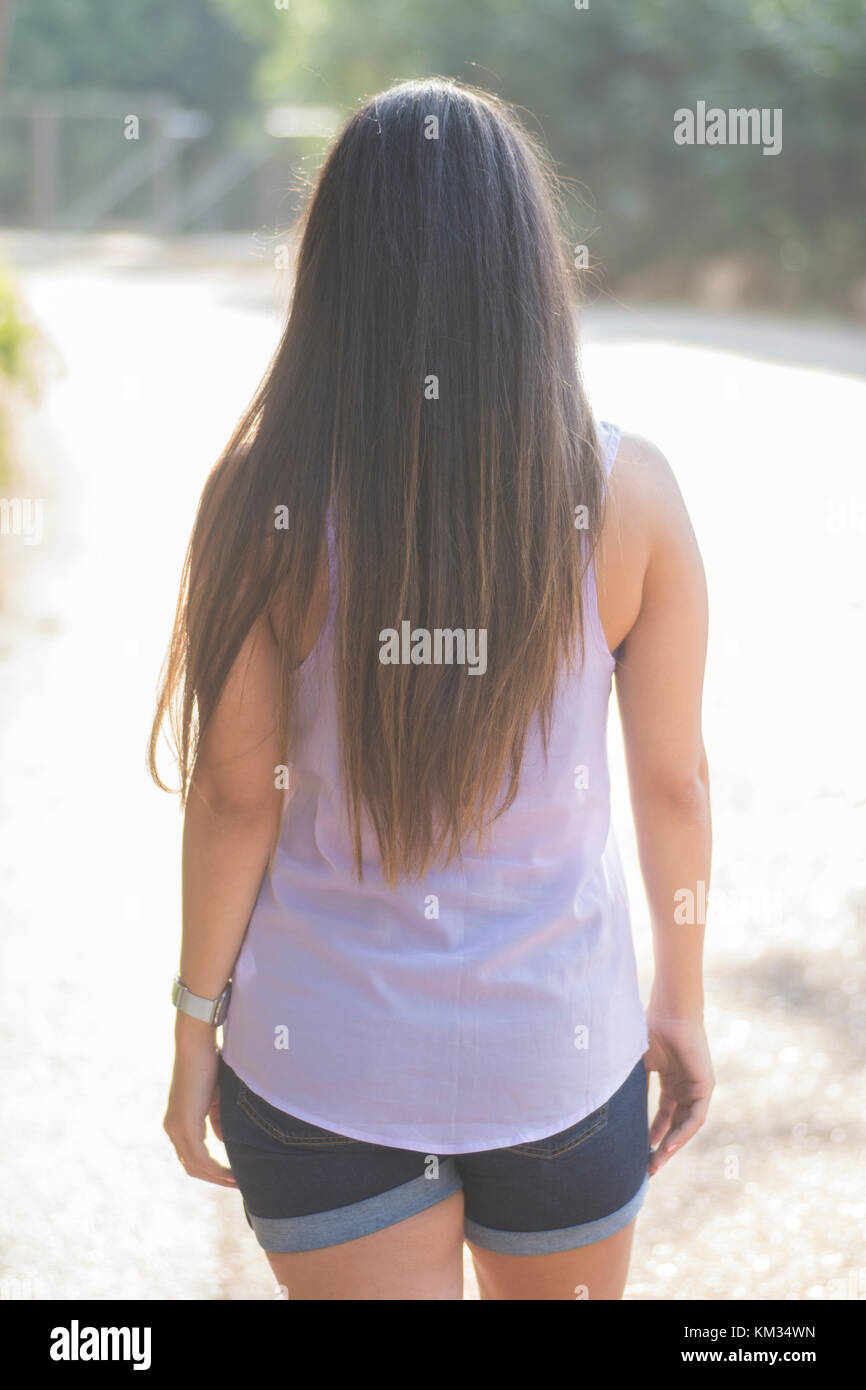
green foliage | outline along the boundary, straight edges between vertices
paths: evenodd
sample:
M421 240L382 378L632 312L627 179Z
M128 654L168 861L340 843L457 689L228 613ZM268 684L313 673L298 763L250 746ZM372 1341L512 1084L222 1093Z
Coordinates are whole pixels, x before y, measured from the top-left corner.
M19 386L32 390L35 383L32 360L32 350L36 336L35 331L22 316L14 283L11 275L5 267L0 266L0 377Z
M0 492L5 491L11 480L11 461L9 456L8 387L21 388L32 395L36 389L36 380L32 354L37 334L22 316L13 279L8 270L0 263Z
M135 0L131 4L112 0L19 0L13 24L8 65L8 87L34 91L75 88L136 92L166 92L181 102L221 117L242 107L247 100L250 76L261 48L245 38L210 0Z
M346 107L396 79L441 73L491 89L526 110L529 126L539 128L568 180L575 234L608 266L614 281L646 264L668 263L682 276L697 260L730 255L759 260L770 297L834 300L843 308L847 283L865 271L863 238L857 232L866 202L866 175L862 158L866 43L861 0L621 0L590 0L589 10L576 10L570 0L386 0L373 6L346 0L292 0L287 12L249 6L246 0L219 0L222 9L241 25L254 12L256 33L269 41L257 73L257 90L265 100L306 100ZM674 110L702 99L722 107L782 108L784 146L778 156L764 156L757 147L679 147L672 140Z
M10 80L24 89L95 85L120 90L161 90L218 114L250 114L253 105L312 102L350 111L360 99L400 78L443 74L493 90L524 110L529 127L540 130L565 177L574 234L620 283L647 267L668 266L672 288L684 288L696 262L727 256L759 264L761 287L770 298L845 304L849 286L866 273L861 225L866 196L866 168L861 154L865 109L866 35L861 0L592 0L584 11L568 0L288 0L284 9L274 0L141 0L28 0L19 5L12 36ZM674 111L702 100L721 107L782 108L784 148L773 158L750 146L680 147L673 142Z

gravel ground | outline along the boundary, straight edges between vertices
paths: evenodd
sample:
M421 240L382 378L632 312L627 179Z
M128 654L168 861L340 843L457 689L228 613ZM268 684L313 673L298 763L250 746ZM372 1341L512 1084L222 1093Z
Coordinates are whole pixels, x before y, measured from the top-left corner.
M179 821L175 804L144 776L145 740L184 547L200 485L251 392L276 339L281 291L262 263L232 264L191 245L171 259L144 241L118 238L20 257L22 291L52 345L50 380L42 403L19 420L26 495L44 497L45 535L40 546L2 537L0 559L9 578L0 627L0 858L6 958L0 1029L8 1143L0 1160L4 1198L0 1297L227 1299L273 1298L273 1282L232 1194L186 1178L160 1128L171 1058L172 1012L167 990L178 951ZM863 1038L866 1007L863 550L866 522L862 440L866 390L866 334L825 325L607 309L586 315L586 375L599 413L657 441L675 468L703 549L713 605L705 726L713 780L715 852L708 946L708 1024L719 1080L708 1124L654 1181L638 1226L627 1298L817 1299L866 1297ZM631 885L637 953L645 992L649 987L649 932L637 869L615 719L611 721L615 821ZM478 1297L469 1269L466 1298Z

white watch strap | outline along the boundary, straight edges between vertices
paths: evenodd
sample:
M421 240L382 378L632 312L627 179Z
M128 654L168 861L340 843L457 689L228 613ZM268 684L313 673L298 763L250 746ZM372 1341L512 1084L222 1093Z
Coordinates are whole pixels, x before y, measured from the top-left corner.
M211 1000L192 993L182 982L179 975L175 977L172 992L172 1000L176 1007L183 1012L203 1022L213 1026L222 1022L226 1011L225 1006L230 988L230 983L216 999Z

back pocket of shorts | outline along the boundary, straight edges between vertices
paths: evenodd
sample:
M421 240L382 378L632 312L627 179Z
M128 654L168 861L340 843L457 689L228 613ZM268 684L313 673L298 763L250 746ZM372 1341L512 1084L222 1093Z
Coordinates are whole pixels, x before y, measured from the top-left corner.
M278 1109L250 1090L242 1081L238 1083L237 1106L259 1130L278 1143L288 1146L304 1146L323 1148L356 1144L360 1141L325 1129Z
M553 1158L577 1148L605 1129L608 1121L608 1101L602 1106L567 1129L547 1137L510 1147L508 1151L525 1155L543 1158Z

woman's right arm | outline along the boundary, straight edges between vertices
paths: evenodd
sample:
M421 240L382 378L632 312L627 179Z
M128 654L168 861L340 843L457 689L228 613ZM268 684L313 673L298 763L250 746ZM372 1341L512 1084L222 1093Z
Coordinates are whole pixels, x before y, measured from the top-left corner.
M707 640L707 593L703 566L691 523L673 473L663 455L646 441L630 439L622 445L622 468L617 461L617 509L640 539L637 549L642 576L637 616L617 650L616 682L640 864L651 916L655 970L647 1017L650 1045L645 1065L660 1074L661 1098L649 1135L655 1150L649 1172L654 1172L704 1124L714 1079L703 1023L703 912L710 878L711 828L708 770L701 729L701 702Z

